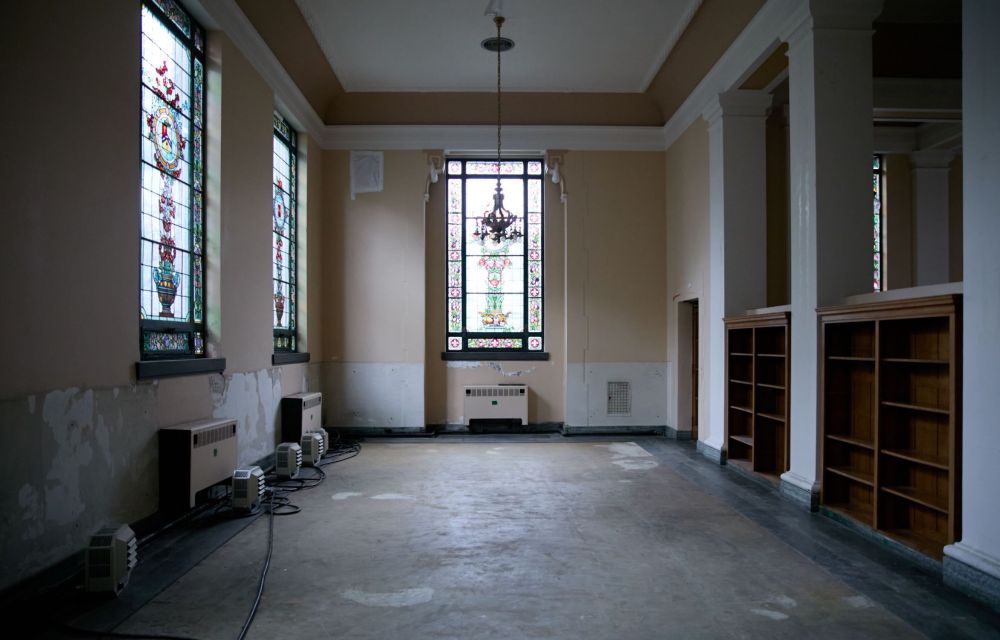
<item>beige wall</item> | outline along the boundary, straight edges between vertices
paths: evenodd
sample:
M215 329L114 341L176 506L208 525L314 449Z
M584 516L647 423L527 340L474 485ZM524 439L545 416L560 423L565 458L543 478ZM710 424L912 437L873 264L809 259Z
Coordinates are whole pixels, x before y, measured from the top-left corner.
M691 408L691 382L689 373L691 344L689 335L682 336L678 330L678 305L685 300L698 299L703 310L699 315L699 334L704 338L700 341L699 360L700 364L699 385L703 390L707 381L707 319L704 309L708 294L709 149L707 126L700 118L666 151L665 182L667 233L666 238L668 303L667 310L667 359L676 365L677 372L670 388L669 426L686 430L690 424ZM705 393L700 393L699 416L707 416L704 406Z
M883 288L888 289L898 289L913 286L912 178L910 161L907 155L897 154L885 155L885 215L883 236L884 280Z
M664 173L664 152L571 152L566 154L564 169L568 191L566 243L567 275L567 362L663 362L666 354L666 257L662 249L665 232L663 179Z
M890 154L885 156L885 220L884 253L885 267L884 280L886 289L898 289L913 286L916 260L914 243L913 214L913 188L912 163L906 154ZM949 198L949 281L956 282L962 281L962 218L963 214L962 181L962 155L952 161L949 172L948 194Z
M789 131L786 117L779 112L768 118L766 126L766 143L767 255L767 306L773 306L790 304L790 238Z
M2 122L4 143L19 151L2 155L0 177L16 232L0 234L0 275L8 300L0 329L8 337L8 362L0 376L0 511L5 514L0 533L0 589L80 551L87 537L104 524L137 521L158 509L157 428L207 416L239 419L240 463L259 460L276 445L280 396L318 386L316 366L271 367L270 186L272 92L228 40L216 33L210 36L207 161L207 237L210 268L207 297L212 352L228 359L227 373L134 382L134 364L139 356L138 304L139 170L139 9L132 3L21 2L1 27L5 44L18 52L17 63L8 65L8 79L19 87L17 100L8 101Z
M959 282L963 280L963 158L960 154L951 162L949 177L949 280L953 282Z
M351 201L349 186L349 151L327 151L324 160L324 222L322 247L324 270L324 335L328 360L354 362L423 362L424 313L423 198L427 169L424 154L418 151L387 151L384 155L384 192L357 194Z
M139 13L134 4L126 12L113 3L85 4L54 2L13 2L2 25L7 77L18 98L5 100L2 135L5 151L0 158L0 175L7 198L4 205L7 228L0 236L0 265L6 311L0 314L0 330L7 339L7 361L0 372L0 398L65 386L127 384L139 352L138 309L139 215L138 115L139 39L120 35L138 33Z

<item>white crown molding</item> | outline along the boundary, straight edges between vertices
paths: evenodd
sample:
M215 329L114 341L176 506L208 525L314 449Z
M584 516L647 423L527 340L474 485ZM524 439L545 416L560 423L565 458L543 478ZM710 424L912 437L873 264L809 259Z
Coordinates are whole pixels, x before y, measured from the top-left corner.
M461 126L439 125L346 125L327 127L319 145L326 149L346 149L399 150L436 148L455 149L492 149L496 143L496 128L491 125ZM660 151L664 149L663 132L661 127L615 126L522 126L512 125L503 127L503 146L508 149L622 150L639 151Z
M315 141L322 138L325 125L287 72L234 0L186 0L185 5L195 5L200 12L209 16L219 30L223 31L274 91L276 106L297 130L307 132Z
M768 0L703 79L671 117L664 127L664 142L668 148L695 122L700 118L713 99L717 99L718 94L737 88L756 67L755 61L761 61L779 46L783 35L793 32L797 26L808 18L808 3L804 0Z

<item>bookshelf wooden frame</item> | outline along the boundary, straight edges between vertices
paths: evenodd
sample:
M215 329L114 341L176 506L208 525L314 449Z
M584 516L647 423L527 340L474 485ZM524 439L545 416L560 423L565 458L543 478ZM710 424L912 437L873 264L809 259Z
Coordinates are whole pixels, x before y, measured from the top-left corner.
M725 418L727 464L758 473L777 485L781 474L789 468L790 404L790 312L726 317L726 369Z
M825 506L939 560L944 546L960 538L961 452L961 295L930 297L818 309L821 339L820 394L822 482L821 503Z

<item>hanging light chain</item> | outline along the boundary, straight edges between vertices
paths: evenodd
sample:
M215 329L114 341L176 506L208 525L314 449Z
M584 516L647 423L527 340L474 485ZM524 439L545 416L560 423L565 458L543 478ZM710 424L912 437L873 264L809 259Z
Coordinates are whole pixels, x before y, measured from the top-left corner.
M496 15L494 19L497 29L497 183L499 189L500 183L501 143L501 52L503 43L501 37L501 28L504 21L504 16Z

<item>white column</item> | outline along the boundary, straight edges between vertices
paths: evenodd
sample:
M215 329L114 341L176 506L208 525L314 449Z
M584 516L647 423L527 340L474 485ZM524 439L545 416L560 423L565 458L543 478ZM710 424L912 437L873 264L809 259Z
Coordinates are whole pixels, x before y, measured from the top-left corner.
M881 0L811 0L808 17L784 38L789 42L791 237L791 401L790 470L782 475L783 492L813 504L818 491L818 325L815 308L838 302L845 296L872 290L871 160L873 147L872 21L881 10Z
M1000 484L1000 414L997 410L997 378L1000 371L1000 216L1000 129L996 122L997 106L1000 102L1000 37L1000 4L994 0L964 0L963 5L963 247L964 295L963 326L962 525L962 541L945 547L944 580L1000 607L1000 510L996 491Z
M954 153L946 150L924 150L911 153L912 176L914 285L919 286L949 282L949 167Z
M725 337L723 316L766 305L766 146L765 127L766 113L771 101L770 95L760 91L731 91L719 95L702 115L709 125L710 194L709 199L709 267L708 302L703 311L708 328L707 334L709 362L707 396L708 414L699 425L699 438L715 450L724 448L725 417Z

